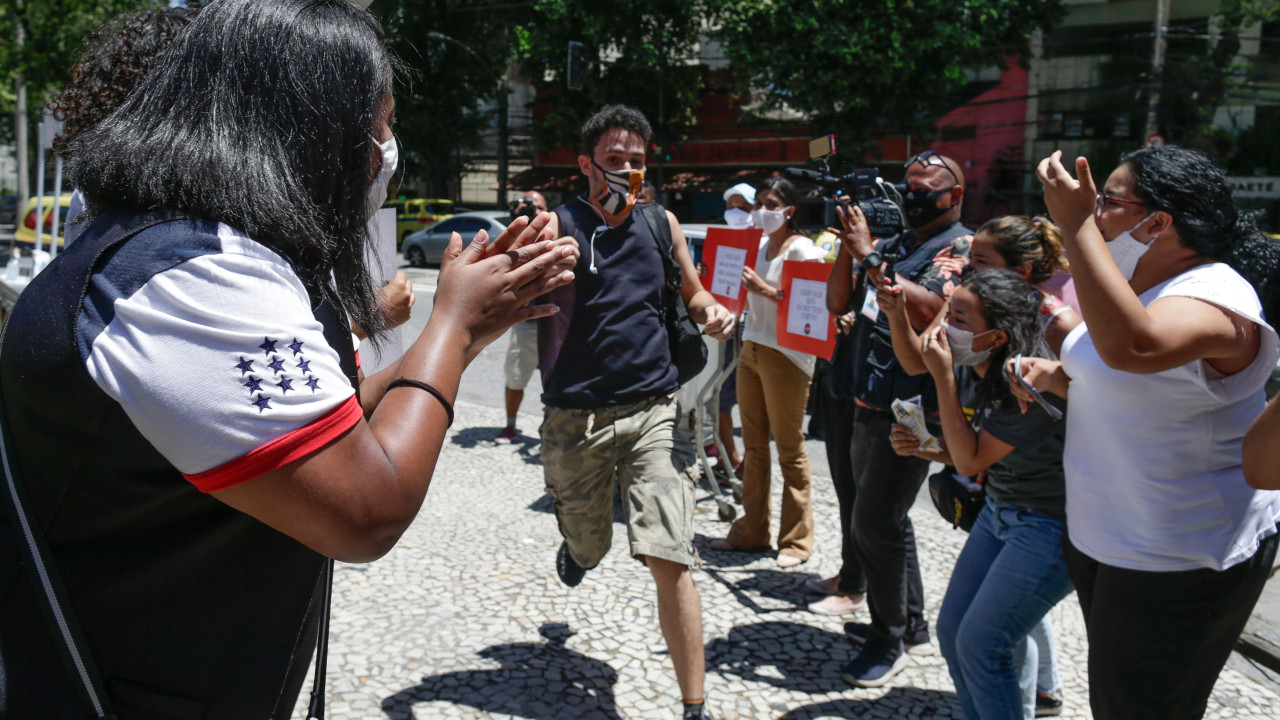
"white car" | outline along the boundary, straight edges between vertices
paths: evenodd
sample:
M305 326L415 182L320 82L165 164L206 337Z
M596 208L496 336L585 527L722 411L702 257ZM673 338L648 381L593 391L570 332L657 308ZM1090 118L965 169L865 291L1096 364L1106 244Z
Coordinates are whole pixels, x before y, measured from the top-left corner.
M479 230L487 231L491 240L504 231L512 216L506 211L491 210L464 212L439 221L422 230L409 234L402 244L402 252L405 259L412 267L421 267L440 264L453 232L458 232L462 237L464 244L469 243Z

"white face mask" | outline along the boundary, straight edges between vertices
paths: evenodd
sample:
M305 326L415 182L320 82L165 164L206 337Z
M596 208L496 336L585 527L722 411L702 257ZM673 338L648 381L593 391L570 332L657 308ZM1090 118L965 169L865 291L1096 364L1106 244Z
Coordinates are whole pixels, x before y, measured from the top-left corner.
M724 217L726 224L733 228L738 229L751 227L752 223L752 215L746 211L739 208L727 208L724 213Z
M752 222L754 227L760 228L767 234L771 234L777 231L786 225L787 221L787 217L785 211L773 211L762 208L758 208L751 213Z
M1126 281L1130 281L1134 275L1138 261L1149 249L1155 238L1153 237L1149 243L1145 244L1137 240L1132 236L1132 232L1144 224L1154 216L1156 212L1152 213L1128 230L1120 234L1106 244L1107 248L1123 275Z
M970 366L980 364L990 357L993 347L982 351L975 351L972 346L975 338L995 331L990 330L977 334L951 326L944 320L941 325L945 329L952 354L954 365Z
M381 170L368 187L366 197L366 211L367 217L371 218L386 201L389 193L389 182L397 169L398 161L398 148L395 138L393 137L387 141L378 145L381 155Z

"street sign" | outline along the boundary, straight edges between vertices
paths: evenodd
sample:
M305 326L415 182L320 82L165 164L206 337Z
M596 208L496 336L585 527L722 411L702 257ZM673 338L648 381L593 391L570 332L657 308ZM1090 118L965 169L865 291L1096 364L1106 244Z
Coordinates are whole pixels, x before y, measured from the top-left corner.
M1163 147L1166 143L1162 135L1158 134L1153 134L1147 138L1144 144L1144 148L1150 148Z

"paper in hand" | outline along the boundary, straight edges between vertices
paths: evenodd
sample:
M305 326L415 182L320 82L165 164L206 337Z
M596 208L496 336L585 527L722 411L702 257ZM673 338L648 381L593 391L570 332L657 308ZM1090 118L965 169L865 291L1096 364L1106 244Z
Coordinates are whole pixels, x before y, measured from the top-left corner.
M898 422L910 429L919 442L921 450L940 450L941 446L937 439L928 431L922 406L918 401L918 397L908 401L896 399L892 403L891 408Z

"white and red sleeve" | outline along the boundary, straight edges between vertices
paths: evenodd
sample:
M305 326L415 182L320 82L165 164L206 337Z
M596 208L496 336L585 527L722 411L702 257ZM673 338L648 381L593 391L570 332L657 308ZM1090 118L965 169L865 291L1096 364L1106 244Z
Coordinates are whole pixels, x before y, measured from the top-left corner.
M307 292L284 259L251 240L221 233L224 252L197 257L154 276L132 295L114 301L114 317L92 341L86 361L87 370L98 385L120 404L147 440L201 491L212 492L255 478L315 452L347 432L363 418L351 384L340 368L337 352L325 341L321 324L313 317Z

